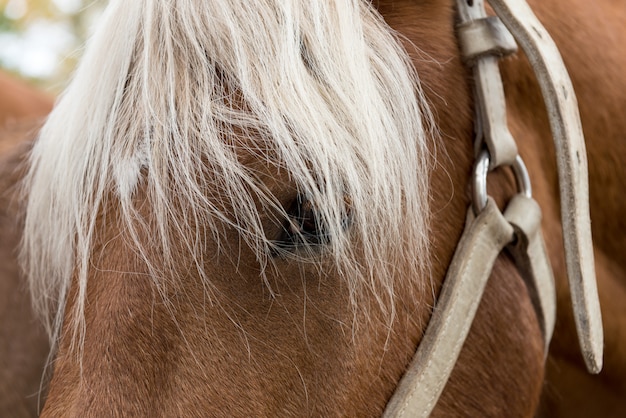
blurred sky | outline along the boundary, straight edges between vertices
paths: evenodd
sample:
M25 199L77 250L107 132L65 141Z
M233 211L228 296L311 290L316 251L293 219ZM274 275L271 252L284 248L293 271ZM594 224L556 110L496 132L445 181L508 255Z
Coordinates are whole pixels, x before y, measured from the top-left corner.
M56 91L62 89L80 54L81 48L86 38L92 32L104 2L99 0L0 0L0 66L9 71L37 81L42 85Z

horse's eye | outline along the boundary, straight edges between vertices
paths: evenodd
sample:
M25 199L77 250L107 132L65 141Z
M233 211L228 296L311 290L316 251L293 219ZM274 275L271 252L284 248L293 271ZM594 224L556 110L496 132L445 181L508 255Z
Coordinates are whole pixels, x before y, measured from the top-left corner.
M301 247L314 246L328 243L331 240L328 234L321 225L318 215L311 201L300 195L292 204L287 211L288 216L283 225L283 229L278 239L273 242L277 250L293 251Z

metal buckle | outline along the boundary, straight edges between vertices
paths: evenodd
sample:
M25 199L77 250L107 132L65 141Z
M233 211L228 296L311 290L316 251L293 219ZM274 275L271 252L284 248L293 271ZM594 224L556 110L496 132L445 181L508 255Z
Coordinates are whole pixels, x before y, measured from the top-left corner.
M487 203L487 177L489 172L490 160L490 155L488 149L483 149L479 154L476 160L474 168L472 187L472 206L475 215L478 215L485 207ZM521 157L518 154L511 166L513 170L519 192L528 198L532 198L532 188L529 175L526 167Z

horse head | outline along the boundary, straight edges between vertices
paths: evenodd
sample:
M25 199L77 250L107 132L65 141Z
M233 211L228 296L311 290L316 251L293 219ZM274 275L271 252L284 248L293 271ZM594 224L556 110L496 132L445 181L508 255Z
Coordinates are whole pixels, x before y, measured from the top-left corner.
M52 378L43 416L277 416L372 416L381 414L421 341L463 227L470 198L467 186L473 162L474 112L468 73L459 55L453 1L381 1L339 0L312 2L266 0L253 2L170 0L112 1L71 83L47 121L32 151L25 187L29 193L21 254L33 298L55 347ZM537 409L544 379L544 336L529 293L512 260L504 256L497 259L473 325L433 416L532 416ZM541 98L524 57L502 64L514 103L510 113L512 132L533 144L546 140L547 120L536 103ZM490 174L490 195L501 205L516 193L515 179L507 170ZM550 226L560 224L553 215L555 179L538 180L537 199L548 207ZM558 282L561 273L560 243L549 237L548 244ZM542 154L520 149L530 167L542 168ZM530 99L521 98L527 85Z

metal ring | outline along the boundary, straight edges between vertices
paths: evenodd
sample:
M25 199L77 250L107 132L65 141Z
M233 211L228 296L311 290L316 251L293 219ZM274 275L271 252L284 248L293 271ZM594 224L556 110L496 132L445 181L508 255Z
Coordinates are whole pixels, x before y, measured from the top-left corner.
M488 197L487 190L487 176L489 172L490 160L490 156L488 150L484 149L478 155L474 168L474 177L472 186L472 205L475 215L479 214L486 206ZM517 155L514 162L511 166L513 170L519 192L528 198L532 198L532 189L529 175L526 167L521 157Z
M472 193L472 204L475 216L477 215L486 207L487 201L487 175L489 171L490 160L490 156L487 150L483 149L479 154L474 165L474 171Z
M528 171L523 160L518 154L512 166L515 176L517 184L518 190L523 195L528 198L532 198L532 188L530 179Z

